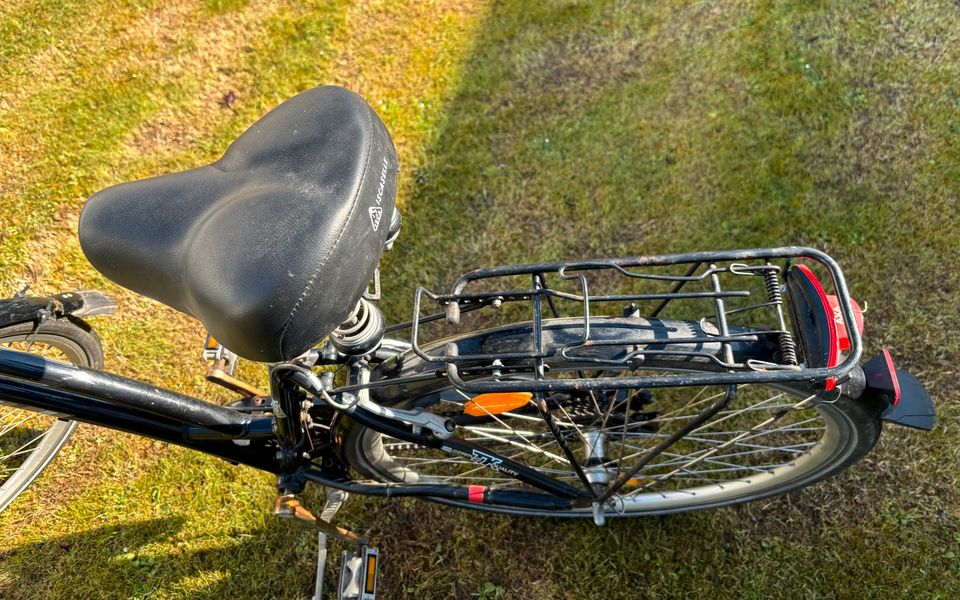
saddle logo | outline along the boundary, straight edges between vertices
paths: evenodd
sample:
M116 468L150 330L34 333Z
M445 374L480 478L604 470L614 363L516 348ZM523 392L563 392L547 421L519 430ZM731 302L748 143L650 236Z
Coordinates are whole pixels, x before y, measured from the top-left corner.
M376 205L369 208L368 210L373 230L377 232L383 214L382 203L388 165L387 157L383 157L382 161L382 165L377 193L375 200Z
M377 231L382 218L383 209L379 206L375 206L368 209L372 225L374 231Z
M386 179L388 164L387 158L383 157L378 189L376 197L376 203L379 207L382 203L383 195Z

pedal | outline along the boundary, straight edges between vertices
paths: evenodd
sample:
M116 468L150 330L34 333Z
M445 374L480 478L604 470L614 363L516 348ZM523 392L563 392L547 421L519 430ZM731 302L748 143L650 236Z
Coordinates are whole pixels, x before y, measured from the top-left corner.
M214 338L207 333L202 354L203 360L211 362L226 374L231 377L235 376L237 365L238 357L221 344Z
M202 355L203 359L212 363L205 376L207 380L239 394L250 397L268 397L268 393L235 377L237 367L238 357L216 341L217 340L208 334L206 338Z
M362 545L357 552L346 550L342 553L340 579L337 596L337 600L375 600L376 596L379 561L379 550L372 546Z
M281 518L297 520L318 530L318 559L314 600L322 598L323 576L327 555L327 540L328 536L358 548L358 552L345 551L342 558L340 582L337 599L354 600L375 600L377 571L379 555L377 549L369 546L367 538L351 531L338 527L329 522L347 498L348 494L327 488L327 501L320 519L302 506L294 494L286 493L277 496L275 504L274 515Z

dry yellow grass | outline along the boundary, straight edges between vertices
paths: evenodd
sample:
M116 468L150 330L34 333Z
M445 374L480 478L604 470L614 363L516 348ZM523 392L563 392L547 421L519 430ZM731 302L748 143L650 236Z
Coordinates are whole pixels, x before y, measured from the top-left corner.
M143 102L125 135L104 141L109 146L93 173L82 182L76 195L62 195L53 212L32 229L22 247L26 261L6 271L4 284L30 281L38 293L81 287L101 287L119 298L119 314L95 323L104 341L108 369L202 397L228 398L204 382L198 354L203 329L193 320L106 282L86 264L75 238L76 223L86 192L121 181L194 166L217 158L231 137L288 93L266 89L251 61L276 49L270 35L287 33L316 9L293 2L253 2L219 14L207 11L199 2L180 1L157 6L124 22L118 14L111 23L108 4L91 13L107 22L80 28L75 55L50 46L36 53L25 77L10 84L11 93L0 95L0 107L17 118L4 120L1 134L16 147L2 162L4 189L27 190L36 185L56 185L51 172L29 166L56 142L51 136L31 138L24 110L64 74L96 64L97 80L86 81L86 87L122 84L134 73L141 74ZM361 88L362 93L390 101L416 89L418 119L400 134L406 158L415 154L416 137L431 125L428 117L442 114L442 100L455 83L456 56L463 57L463 40L478 12L467 3L397 6L388 3L352 5L328 48L321 47L317 62L376 75ZM60 458L14 508L4 513L0 547L9 547L19 540L48 535L51 527L72 531L79 524L49 516L49 506L83 507L105 495L112 498L157 475L158 461L173 451L148 440L82 426ZM443 27L412 50L402 33L417 23L443 23ZM347 76L326 70L326 78L283 81L282 86L306 87L337 82L356 89ZM401 49L388 65L374 41L380 34ZM183 586L209 586L218 579L208 574L184 578ZM270 479L248 472L249 484L269 496ZM123 24L122 32L113 39L97 42L97 31ZM224 106L221 98L230 90L237 96L233 110ZM266 503L245 508L259 515L266 514ZM15 211L5 211L2 218L17 219ZM124 516L117 514L107 520L123 523ZM89 92L81 86L72 93L81 96ZM388 25L402 13L401 25ZM56 585L36 589L55 593ZM29 207L28 198L16 202Z
M486 11L483 3L475 0L400 2L375 0L355 3L348 10L345 27L336 41L337 50L330 82L355 91L370 102L390 127L401 165L398 195L398 202L402 209L411 194L411 175L421 163L431 134L442 117L444 106L458 87L463 61L467 58L469 47L463 47L464 41L472 38Z

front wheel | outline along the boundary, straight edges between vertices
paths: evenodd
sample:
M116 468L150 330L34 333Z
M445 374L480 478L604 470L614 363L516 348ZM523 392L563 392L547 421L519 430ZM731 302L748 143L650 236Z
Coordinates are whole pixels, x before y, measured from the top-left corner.
M12 405L5 405L0 396L0 511L4 510L15 498L29 486L63 446L77 423ZM33 323L22 323L0 328L0 347L37 354L47 359L67 362L80 366L94 368L102 367L103 357L99 339L84 323L66 318L45 321L35 332Z
M875 444L880 432L879 416L874 409L844 395L827 401L800 387L739 385L735 399L706 423L687 434L631 477L606 509L609 515L640 516L676 513L732 505L782 494L835 474L857 461ZM647 451L724 396L723 386L699 388L673 388L613 390L551 394L546 398L564 440L593 486L599 490L640 461ZM379 400L397 407L420 407L456 420L459 426L456 435L576 487L586 487L563 450L531 403L503 412L485 411L482 401L439 378L419 386L385 390ZM406 442L351 423L342 445L346 457L359 471L377 480L490 486L516 489L528 486L463 458ZM557 355L549 362L552 374L565 373L575 377L648 375L692 368L688 362L662 363L635 371L626 367L597 371L595 365L565 361ZM439 342L437 349L452 341L461 347L497 344L497 337L516 339L522 324ZM592 517L589 507L559 513L446 501L463 507L526 515ZM407 376L434 370L438 366L407 355L384 368L392 376ZM597 320L592 331L599 337L617 336L629 330L623 319ZM545 321L544 328L560 339L572 325L563 320ZM608 346L606 352L624 352L624 348ZM696 325L671 323L676 330Z

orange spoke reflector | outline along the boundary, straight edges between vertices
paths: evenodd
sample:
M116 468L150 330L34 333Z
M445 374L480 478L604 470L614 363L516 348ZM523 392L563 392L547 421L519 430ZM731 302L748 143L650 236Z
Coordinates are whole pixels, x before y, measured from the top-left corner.
M483 394L476 396L471 400L465 404L464 413L471 416L478 417L501 413L516 409L525 405L531 400L532 394L528 392L512 392L510 393L495 393Z

